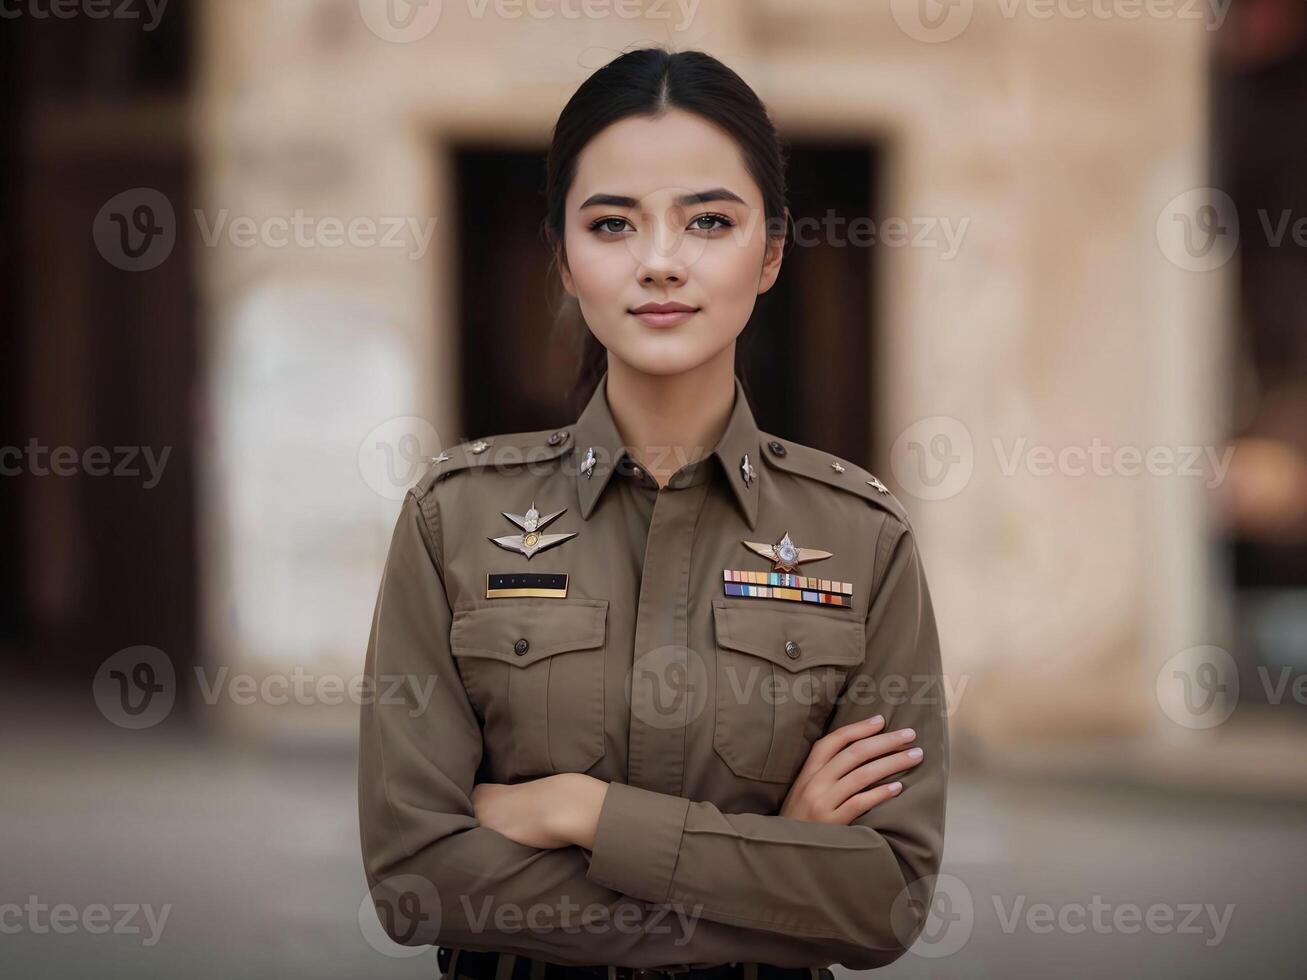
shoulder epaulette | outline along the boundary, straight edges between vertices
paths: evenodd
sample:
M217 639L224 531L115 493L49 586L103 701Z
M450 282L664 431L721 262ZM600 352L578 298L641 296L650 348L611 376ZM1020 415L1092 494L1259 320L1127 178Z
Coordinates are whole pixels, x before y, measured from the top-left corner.
M420 495L425 495L437 481L459 471L492 469L499 470L542 462L562 456L572 448L571 426L560 428L501 434L466 441L446 448L432 458L430 467L412 488Z
M766 433L761 433L763 449L762 454L768 464L778 469L802 475L861 497L892 515L905 525L910 525L907 513L901 502L878 478L860 466L830 454L790 440L783 440Z

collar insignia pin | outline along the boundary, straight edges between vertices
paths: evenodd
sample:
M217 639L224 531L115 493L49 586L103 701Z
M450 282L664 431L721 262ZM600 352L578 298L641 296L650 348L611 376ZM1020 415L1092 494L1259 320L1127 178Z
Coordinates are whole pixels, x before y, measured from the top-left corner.
M749 461L748 452L742 456L740 467L746 488L750 487L756 476L756 471Z

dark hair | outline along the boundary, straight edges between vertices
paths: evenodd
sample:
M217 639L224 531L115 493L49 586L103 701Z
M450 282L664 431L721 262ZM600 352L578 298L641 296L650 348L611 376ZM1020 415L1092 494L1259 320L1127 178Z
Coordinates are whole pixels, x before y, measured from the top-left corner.
M762 192L767 236L787 238L785 169L788 145L777 133L764 105L753 90L733 71L717 59L701 51L672 52L662 47L647 47L624 53L590 75L567 102L555 125L546 163L546 215L540 232L551 253L550 277L556 284L558 256L567 263L564 245L565 199L575 177L577 158L588 142L609 125L630 116L656 117L675 107L698 114L731 134L740 146L747 170ZM571 394L574 412L579 410L593 393L606 365L606 349L576 316L581 338L576 377ZM741 346L737 345L736 370L748 391Z

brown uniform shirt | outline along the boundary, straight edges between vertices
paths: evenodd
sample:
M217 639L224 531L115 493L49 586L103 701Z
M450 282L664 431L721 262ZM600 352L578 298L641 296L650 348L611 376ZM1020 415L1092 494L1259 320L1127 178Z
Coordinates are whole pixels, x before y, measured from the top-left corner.
M360 818L365 869L382 925L400 943L516 953L558 963L658 967L745 962L868 969L902 955L923 924L942 854L948 760L946 714L936 622L916 541L900 503L861 467L758 430L738 378L733 414L714 452L680 469L662 489L625 454L606 400L606 375L576 423L563 429L495 436L448 449L404 499L375 606L366 664L371 687L361 717ZM814 740L834 728L879 713L888 719L884 732L912 726L925 759L899 776L905 789L846 826L783 818L778 811ZM513 783L562 772L585 772L610 783L593 848L534 849L479 824L468 796L476 781ZM489 539L526 532L503 514L525 515L534 504L542 518L564 511L538 533L576 535L527 557ZM833 553L785 573L741 542L777 543L787 531L793 545Z

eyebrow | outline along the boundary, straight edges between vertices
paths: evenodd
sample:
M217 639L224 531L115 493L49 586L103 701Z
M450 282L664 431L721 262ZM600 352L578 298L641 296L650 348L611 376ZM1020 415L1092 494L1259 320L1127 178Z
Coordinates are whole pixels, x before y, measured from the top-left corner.
M744 204L744 200L738 195L722 186L708 190L684 195L676 198L674 203L678 206L689 206L716 201L731 201ZM636 207L639 202L636 198L624 195L594 194L581 203L580 209L596 205L604 205L631 208Z

